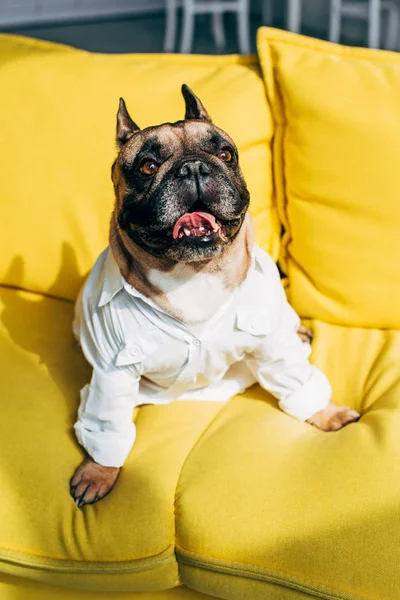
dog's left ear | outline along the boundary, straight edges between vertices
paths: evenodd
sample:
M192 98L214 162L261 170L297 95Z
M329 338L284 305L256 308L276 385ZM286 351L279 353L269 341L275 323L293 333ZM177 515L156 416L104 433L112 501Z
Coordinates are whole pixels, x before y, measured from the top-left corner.
M117 116L117 122L116 135L118 148L121 148L132 136L136 132L141 130L136 123L132 120L127 110L125 102L122 97L120 98L118 111Z
M199 99L186 84L183 84L181 89L185 102L186 110L185 115L185 119L205 120L211 123L212 121L206 110L203 105Z

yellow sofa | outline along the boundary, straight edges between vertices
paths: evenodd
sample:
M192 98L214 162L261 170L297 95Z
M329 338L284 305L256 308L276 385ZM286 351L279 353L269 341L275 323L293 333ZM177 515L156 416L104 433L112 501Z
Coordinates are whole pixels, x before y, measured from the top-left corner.
M97 600L103 596L109 600L204 600L208 598L286 600L400 600L400 284L400 58L395 54L342 47L263 27L258 34L258 58L138 55L99 55L13 36L0 35L0 213L1 217L0 256L0 600ZM276 258L287 275L287 291L293 305L315 332L312 360L325 371L332 382L334 401L361 410L362 420L336 433L326 434L281 413L272 398L256 386L226 404L187 402L141 408L135 415L138 439L113 493L98 504L78 510L68 494L68 479L83 455L71 432L80 390L91 374L71 334L73 301L83 277L107 242L107 229L113 198L109 175L115 153L114 132L118 96L123 96L134 119L142 126L182 118L184 105L178 88L185 81L197 92L217 124L226 129L238 143L243 169L250 188L257 241Z

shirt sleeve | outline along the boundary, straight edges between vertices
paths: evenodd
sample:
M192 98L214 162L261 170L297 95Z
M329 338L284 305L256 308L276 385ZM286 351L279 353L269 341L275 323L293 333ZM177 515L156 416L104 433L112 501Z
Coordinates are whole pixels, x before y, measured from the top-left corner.
M331 397L331 387L325 375L316 367L310 364L308 358L311 352L310 344L302 342L297 333L300 323L300 319L287 301L280 279L278 271L273 261L269 258L268 273L269 295L271 299L271 329L267 335L261 337L255 351L248 358L246 362L260 385L278 399L279 407L286 413L301 421L305 421L317 412L327 407Z
M133 410L136 405L136 399L138 391L139 379L135 380L129 374L129 381L125 381L118 370L105 372L95 366L90 384L86 385L81 391L81 401L78 413L78 419L74 426L75 432L78 440L95 462L108 467L121 467L124 463L133 446L136 436L136 430L133 420Z
M113 348L114 336L105 335L104 331L109 331L110 321L107 322L107 311L111 310L111 306L93 309L85 299L85 293L77 309L79 328L79 340L86 358L94 368L91 380L81 391L81 401L78 413L78 419L74 426L77 439L96 462L106 467L122 467L135 441L136 431L133 421L133 411L138 402L138 395L140 376L134 368L128 366L118 367L114 365L117 348Z

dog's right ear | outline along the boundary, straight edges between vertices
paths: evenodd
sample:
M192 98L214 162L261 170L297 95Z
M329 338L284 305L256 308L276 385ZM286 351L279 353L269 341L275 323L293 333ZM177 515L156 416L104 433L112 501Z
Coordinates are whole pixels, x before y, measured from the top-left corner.
M133 134L141 130L131 118L127 110L125 102L122 97L120 98L118 111L117 116L117 121L116 136L118 148L120 148L131 138Z

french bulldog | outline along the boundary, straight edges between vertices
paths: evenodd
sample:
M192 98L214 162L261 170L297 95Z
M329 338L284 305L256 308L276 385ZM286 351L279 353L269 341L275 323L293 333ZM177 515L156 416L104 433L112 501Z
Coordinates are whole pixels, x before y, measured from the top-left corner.
M229 135L213 124L202 103L187 85L182 85L182 92L186 106L185 119L172 123L166 123L141 130L129 116L125 103L121 98L117 118L117 135L118 155L112 167L112 177L115 193L115 205L111 219L109 241L112 257L117 266L125 288L130 287L139 297L148 299L165 315L180 323L193 325L194 329L207 322L245 281L252 263L253 229L248 211L250 198L240 166L237 147ZM112 490L120 471L120 465L104 464L88 455L76 470L70 482L70 493L79 507L98 501ZM329 403L306 420L311 424L325 431L335 431L360 417L356 411ZM310 333L302 328L298 333L306 342ZM101 333L106 341L111 332L105 329ZM97 286L105 285L103 278ZM88 301L93 303L93 294Z

